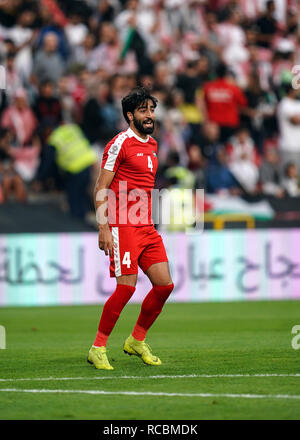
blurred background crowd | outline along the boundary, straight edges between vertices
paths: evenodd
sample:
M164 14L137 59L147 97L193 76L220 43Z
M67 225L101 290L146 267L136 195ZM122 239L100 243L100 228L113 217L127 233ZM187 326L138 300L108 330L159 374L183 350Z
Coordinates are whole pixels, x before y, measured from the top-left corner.
M300 75L300 2L295 0L81 0L0 0L0 77L0 203L16 200L21 203L31 203L35 200L64 194L66 205L72 216L82 219L93 210L92 192L105 144L127 125L121 114L121 98L137 85L149 87L158 99L156 131L154 135L159 145L158 187L204 188L206 193L226 198L238 197L249 202L264 200L298 200L300 163L300 102L297 88Z

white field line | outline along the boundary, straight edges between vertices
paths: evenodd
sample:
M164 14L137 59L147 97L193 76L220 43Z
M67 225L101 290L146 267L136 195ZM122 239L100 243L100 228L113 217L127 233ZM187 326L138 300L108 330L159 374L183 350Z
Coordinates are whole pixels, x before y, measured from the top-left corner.
M165 375L143 376L107 376L85 377L53 377L53 376L42 378L4 378L0 378L0 382L6 382L29 381L60 381L83 380L117 380L121 379L134 380L161 379L174 379L197 378L237 378L276 377L300 377L300 373L283 374L279 374L273 373L275 374L202 374L198 375L194 374L186 375Z
M113 395L136 396L152 396L159 397L163 396L168 397L200 397L204 398L211 397L237 398L254 399L300 399L300 395L289 395L279 394L275 395L255 394L236 394L214 393L176 393L154 392L147 392L125 391L113 391L91 390L63 390L59 389L55 390L51 389L24 389L9 388L5 389L0 389L1 392L9 392L32 393L49 393L80 394L103 395Z

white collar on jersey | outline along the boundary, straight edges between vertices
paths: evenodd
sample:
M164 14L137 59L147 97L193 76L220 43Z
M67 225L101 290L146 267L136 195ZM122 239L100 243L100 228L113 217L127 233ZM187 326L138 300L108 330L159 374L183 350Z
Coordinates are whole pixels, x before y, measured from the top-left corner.
M149 141L150 136L148 135L146 139L144 139L140 137L129 127L127 131L126 132L130 138L133 137L134 137L141 142L145 143Z

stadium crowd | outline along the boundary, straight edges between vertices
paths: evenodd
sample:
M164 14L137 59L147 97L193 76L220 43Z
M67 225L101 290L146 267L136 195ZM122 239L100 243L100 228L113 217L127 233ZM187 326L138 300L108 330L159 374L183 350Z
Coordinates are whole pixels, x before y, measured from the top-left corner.
M154 96L159 100L155 136L159 145L158 187L177 186L204 188L208 193L237 195L252 200L267 198L299 197L300 148L300 104L297 79L297 66L300 62L300 2L296 0L55 0L0 0L0 47L2 88L0 98L0 200L4 202L13 196L24 203L30 193L66 192L72 215L82 219L91 204L93 186L105 144L126 126L121 110L121 98L137 85L150 87ZM64 154L63 146L72 144L69 155Z

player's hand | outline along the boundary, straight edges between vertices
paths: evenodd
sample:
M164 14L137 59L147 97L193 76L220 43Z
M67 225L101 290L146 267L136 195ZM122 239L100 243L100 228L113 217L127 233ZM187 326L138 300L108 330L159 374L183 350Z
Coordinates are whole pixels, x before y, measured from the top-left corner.
M113 238L110 230L108 226L99 229L99 248L105 252L105 256L109 254L111 257L113 253Z

